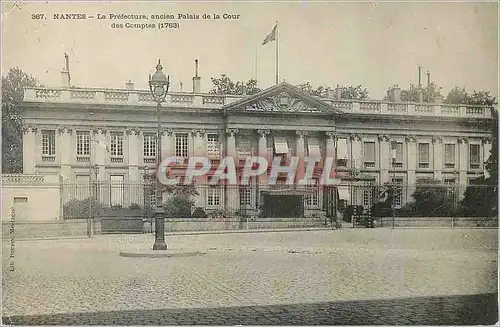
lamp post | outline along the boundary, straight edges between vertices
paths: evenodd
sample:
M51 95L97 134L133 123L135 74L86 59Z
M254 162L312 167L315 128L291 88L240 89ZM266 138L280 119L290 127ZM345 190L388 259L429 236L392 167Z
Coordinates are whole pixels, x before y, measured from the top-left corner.
M396 143L393 141L391 145L391 161L393 176L392 181L393 179L392 188L392 199L391 203L392 215L392 227L394 230L395 226L395 211L396 191L396 172L395 168L396 156Z
M163 196L162 198L161 186L158 178L159 168L161 161L161 105L165 100L169 87L169 76L167 77L162 71L163 67L160 62L159 59L156 67L156 71L153 76L149 75L149 80L148 82L150 90L154 100L157 104L157 130L156 147L157 151L156 162L156 178L155 183L156 187L155 191L156 199L155 222L155 242L153 246L153 250L166 250L167 246L165 242L165 228L164 213L162 204Z

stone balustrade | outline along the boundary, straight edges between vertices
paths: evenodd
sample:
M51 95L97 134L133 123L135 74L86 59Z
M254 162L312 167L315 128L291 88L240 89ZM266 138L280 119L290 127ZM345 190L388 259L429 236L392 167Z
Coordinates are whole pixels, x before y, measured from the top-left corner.
M20 174L3 174L2 177L2 184L7 186L8 185L31 185L52 184L58 184L60 180L59 179L59 175L42 175Z
M418 116L452 117L463 118L491 118L491 108L487 106L471 106L428 103L394 102L371 100L354 101L348 100L320 99L336 109L344 112L361 114L365 115ZM46 102L79 103L113 104L151 106L157 105L149 91L141 90L122 90L79 88L70 89L26 88L24 102ZM199 107L221 109L224 105L242 98L243 96L237 95L194 94L190 93L170 92L166 97L164 105L170 107Z

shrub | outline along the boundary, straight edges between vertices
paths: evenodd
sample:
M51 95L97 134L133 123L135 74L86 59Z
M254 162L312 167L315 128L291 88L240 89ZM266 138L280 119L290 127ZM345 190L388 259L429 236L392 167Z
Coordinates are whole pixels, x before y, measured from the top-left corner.
M204 209L200 207L196 207L192 215L190 215L194 218L206 218L207 216L207 214Z
M163 205L165 212L166 218L187 218L191 217L191 212L194 205L194 201L187 196L178 194L170 197Z
M63 219L88 219L90 211L90 206L92 206L92 215L95 216L99 215L102 209L101 206L95 199L88 198L82 200L76 199L72 199L67 202L63 205Z
M142 207L136 203L132 203L129 207L130 210L138 210L142 209Z

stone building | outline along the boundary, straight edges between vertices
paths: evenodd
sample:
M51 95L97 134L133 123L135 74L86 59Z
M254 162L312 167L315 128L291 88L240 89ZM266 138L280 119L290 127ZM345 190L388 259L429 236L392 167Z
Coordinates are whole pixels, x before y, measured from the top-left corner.
M390 89L387 101L371 100L356 101L341 99L341 89L329 90L326 98L313 97L284 82L252 95L214 95L200 92L200 78L196 69L192 90L188 92L169 91L161 112L161 127L162 156L208 156L215 166L223 155L236 155L242 160L249 156L283 155L285 161L290 156L308 156L335 157L337 176L343 179L339 189L340 197L348 203L370 205L373 195L369 190L353 193L351 186L357 183L377 185L392 181L402 186L396 204L400 206L411 199L411 189L420 179L433 178L456 186L462 193L471 178L481 176L491 148L492 107L447 105L436 99L431 103L415 103L401 102L399 88ZM85 185L95 178L100 182L99 201L108 206L126 206L144 201L144 175L156 165L156 106L149 91L135 89L133 83L127 82L122 89L107 89L71 87L69 69L63 69L63 87L26 89L22 105L25 113L25 129L23 141L24 174L59 175L65 184ZM272 187L265 188L266 175L248 185L233 188L201 186L195 204L208 210L222 208L236 210L243 207L255 213L261 203L262 193L272 194ZM322 187L311 186L304 196L305 215L324 213ZM362 180L353 181L353 171L362 175ZM77 195L85 198L89 193Z

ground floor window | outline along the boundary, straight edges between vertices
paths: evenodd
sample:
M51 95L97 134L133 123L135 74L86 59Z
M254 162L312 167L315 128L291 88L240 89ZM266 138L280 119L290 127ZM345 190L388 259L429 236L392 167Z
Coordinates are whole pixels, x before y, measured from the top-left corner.
M315 208L319 207L320 203L319 202L319 187L317 183L316 184L307 186L307 191L308 191L304 198L305 202L305 206L311 208Z
M212 186L207 189L206 199L207 201L207 206L212 207L216 207L221 205L221 188L217 186Z

